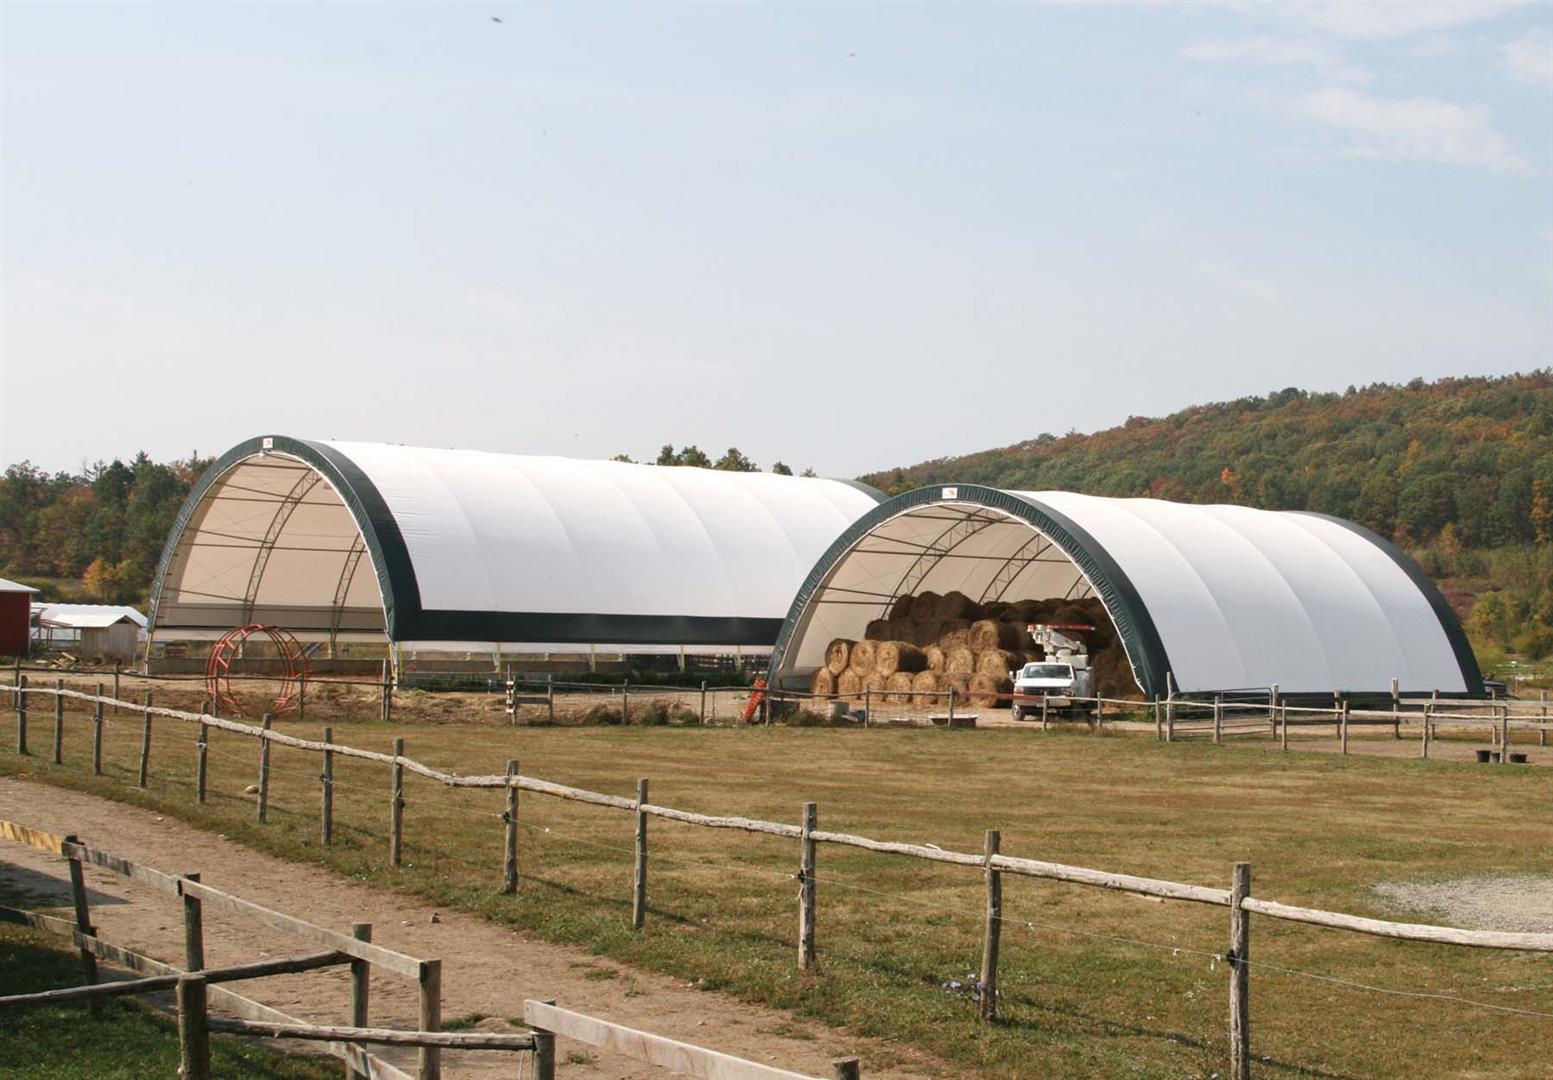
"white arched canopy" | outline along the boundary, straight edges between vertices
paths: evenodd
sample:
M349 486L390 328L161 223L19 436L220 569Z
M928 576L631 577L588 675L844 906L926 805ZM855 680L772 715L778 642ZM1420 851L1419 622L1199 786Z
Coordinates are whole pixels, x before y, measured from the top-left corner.
M153 595L152 630L162 637L206 638L251 621L283 626L304 639L389 639L410 645L449 642L541 646L770 648L802 577L839 533L878 503L879 493L851 482L711 470L343 442L315 442L272 436L246 442L222 457L193 490L167 543Z
M902 595L959 591L980 602L1098 597L1115 624L1139 687L1149 696L1166 694L1170 678L1181 693L1267 689L1275 684L1289 694L1382 693L1397 679L1404 692L1483 693L1481 675L1458 621L1433 584L1402 552L1361 526L1321 515L1090 496L1066 492L1018 492L963 485L915 490L882 503L847 531L817 564L795 600L772 661L777 676L811 671L820 664L828 640L858 637Z

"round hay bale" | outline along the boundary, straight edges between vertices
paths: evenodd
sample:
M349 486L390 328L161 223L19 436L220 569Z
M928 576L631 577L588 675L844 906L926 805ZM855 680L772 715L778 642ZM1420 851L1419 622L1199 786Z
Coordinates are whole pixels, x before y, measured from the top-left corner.
M969 627L967 644L975 651L1002 650L1014 651L1020 648L1024 636L1020 628L1012 624L999 622L991 619L983 619L975 622Z
M1001 649L992 649L977 654L976 673L1006 678L1009 672L1017 669L1023 665L1023 654Z
M900 621L911 617L914 599L912 595L897 597L890 608L889 618L893 621Z
M862 682L863 689L876 696L884 694L888 688L888 678L875 671L864 675Z
M899 672L915 673L926 668L926 658L922 650L907 642L901 641L886 641L878 643L875 653L874 670L887 677Z
M835 691L840 696L848 698L855 698L860 696L863 688L863 678L860 672L850 668L835 679Z
M912 703L913 697L912 692L914 688L914 674L904 671L898 671L888 677L886 699L890 704L907 705Z
M972 673L966 672L946 672L940 674L940 688L945 690L954 689L958 700L965 700L969 693Z
M970 677L969 699L973 705L985 707L998 707L1006 702L1012 693L1013 683L1005 677L999 678L990 674L978 673Z
M952 647L945 647L945 669L947 673L973 674L976 670L976 657L974 652L966 646Z
M927 670L933 672L941 672L945 670L945 662L946 658L945 651L942 647L936 644L930 644L922 650L927 664Z
M870 641L890 640L893 636L891 624L888 619L873 619L866 625L864 639Z
M980 615L980 605L961 592L953 591L942 596L937 605L937 615L944 619L977 619Z
M939 619L912 619L898 625L899 631L895 636L896 640L903 640L919 647L935 644L940 636L942 624Z
M810 692L816 695L829 696L835 694L836 684L836 676L826 667L821 667L815 671L810 681Z
M967 626L962 625L948 630L941 634L938 640L940 645L947 649L964 648L969 648L969 630Z
M854 643L850 652L849 665L849 670L858 672L860 677L865 676L874 669L877 645L875 641L865 639Z
M914 706L932 708L943 701L936 692L943 689L940 673L933 670L925 670L912 676L913 702Z
M826 650L826 667L832 676L838 676L849 667L851 653L854 643L851 639L838 638L830 642Z

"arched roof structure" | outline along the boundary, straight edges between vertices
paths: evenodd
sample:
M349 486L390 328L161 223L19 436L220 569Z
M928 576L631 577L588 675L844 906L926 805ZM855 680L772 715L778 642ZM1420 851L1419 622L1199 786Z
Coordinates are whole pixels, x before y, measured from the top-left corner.
M978 601L1098 597L1115 625L1140 690L1148 697L1167 695L1170 679L1181 693L1262 690L1276 684L1285 694L1387 693L1394 677L1405 691L1481 696L1483 680L1459 622L1433 583L1396 547L1360 525L1323 515L1131 498L1106 498L1059 491L1025 492L960 485L918 489L885 501L847 529L816 564L794 602L772 658L775 677L815 670L831 638L861 638L867 622L885 615L899 596L959 591Z
M770 647L802 577L836 536L883 498L871 488L850 482L686 468L267 436L247 441L222 456L192 490L167 541L153 590L152 631L162 638L209 638L250 621L280 625L305 639L517 644L646 647Z

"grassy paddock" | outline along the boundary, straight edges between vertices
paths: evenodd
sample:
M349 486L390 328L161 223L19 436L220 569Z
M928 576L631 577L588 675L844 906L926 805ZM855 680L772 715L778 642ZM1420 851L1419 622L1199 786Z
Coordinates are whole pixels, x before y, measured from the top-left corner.
M519 895L501 896L502 793L453 790L407 775L406 867L387 868L388 767L337 759L336 846L318 845L318 756L275 746L270 825L253 824L254 740L213 731L208 805L193 802L194 728L160 720L149 791L133 788L139 718L109 718L106 777L90 777L86 716L72 709L63 768L40 760L50 722L33 723L34 758L0 757L0 768L150 806L286 857L311 860L541 935L943 1055L956 1069L988 1076L1209 1076L1227 1065L1227 970L1210 956L1227 948L1228 912L1005 876L1002 1022L982 1025L966 990L980 959L982 882L975 871L825 846L819 850L818 976L796 973L796 842L652 820L648 928L630 932L631 815L523 794ZM1508 871L1553 873L1553 787L1543 771L1279 751L1267 742L1170 744L1102 735L1008 731L428 727L334 722L336 740L383 751L400 735L410 756L461 773L499 773L510 756L530 775L629 796L639 776L651 777L654 803L797 822L803 801L818 800L821 826L978 852L985 827L1000 827L1006 853L1227 887L1234 860L1251 860L1258 896L1392 918L1370 890L1372 883ZM1545 1076L1553 1021L1365 991L1277 972L1275 966L1549 1012L1553 962L1547 957L1391 941L1255 918L1251 977L1253 1049L1259 1076ZM319 725L289 722L280 729L315 736Z

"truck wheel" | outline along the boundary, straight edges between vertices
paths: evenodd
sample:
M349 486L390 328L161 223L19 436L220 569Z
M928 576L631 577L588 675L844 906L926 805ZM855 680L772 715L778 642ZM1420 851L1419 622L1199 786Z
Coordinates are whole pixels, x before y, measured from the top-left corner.
M1012 708L1012 719L1017 722L1024 720L1024 712L1022 706L1015 704Z

